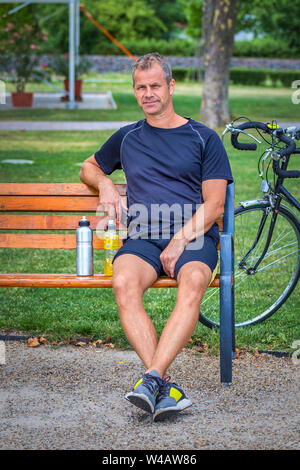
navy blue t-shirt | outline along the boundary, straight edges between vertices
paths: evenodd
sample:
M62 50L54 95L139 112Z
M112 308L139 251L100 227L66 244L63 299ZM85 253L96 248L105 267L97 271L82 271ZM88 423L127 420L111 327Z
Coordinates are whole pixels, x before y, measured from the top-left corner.
M180 214L180 207L185 217L182 222L186 222L203 202L202 193L202 181L214 179L224 179L231 183L233 180L228 157L221 141L216 132L202 124L190 119L187 123L179 127L167 129L150 126L145 119L123 127L113 134L95 155L95 159L104 173L108 175L117 169L124 169L127 185L127 198L128 206L131 215L139 215L140 233L144 236L143 219L146 227L146 214L149 225L151 213L154 220L158 213L157 209L172 207L175 213ZM217 241L219 240L218 225L214 224L207 233ZM171 222L170 227L172 235L178 228L171 215ZM140 205L145 207L145 211L136 212ZM164 211L159 211L160 223Z

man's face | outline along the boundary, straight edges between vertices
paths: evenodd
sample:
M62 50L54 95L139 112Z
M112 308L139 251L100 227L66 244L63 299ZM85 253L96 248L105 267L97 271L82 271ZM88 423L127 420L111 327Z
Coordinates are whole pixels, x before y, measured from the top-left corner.
M168 85L163 73L163 71L160 65L156 63L154 63L151 68L144 70L139 69L135 71L134 79L135 82L133 88L138 104L143 111L145 115L158 115L163 113L172 103L172 97L174 90L174 80L172 79Z

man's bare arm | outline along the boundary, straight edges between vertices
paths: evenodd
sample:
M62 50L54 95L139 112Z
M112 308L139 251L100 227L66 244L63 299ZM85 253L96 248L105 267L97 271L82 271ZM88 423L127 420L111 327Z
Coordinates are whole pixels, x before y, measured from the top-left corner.
M174 277L174 271L176 263L188 243L194 239L199 237L208 231L219 217L223 214L226 195L227 180L207 180L202 183L202 191L204 203L199 208L191 219L176 233L160 256L160 259L163 265L165 271L170 277Z
M112 182L105 174L99 166L96 161L94 155L85 160L82 166L81 170L79 174L81 181L94 188L99 190L99 187L107 182L108 184Z
M175 236L175 238L184 238L187 243L204 234L209 230L218 218L223 214L225 202L226 194L227 180L216 179L214 180L207 180L202 183L203 204L199 208L194 215Z
M121 198L119 193L115 185L109 177L107 177L96 161L94 155L91 155L83 164L79 176L82 182L83 182L99 191L99 202L103 209L108 213L109 217L115 218L117 215L117 224L120 220L121 204Z

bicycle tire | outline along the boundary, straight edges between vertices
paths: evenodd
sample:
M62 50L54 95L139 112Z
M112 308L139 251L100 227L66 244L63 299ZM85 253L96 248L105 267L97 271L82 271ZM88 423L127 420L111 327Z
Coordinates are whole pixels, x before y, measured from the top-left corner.
M250 257L254 264L259 257L265 240L271 217L272 210L268 202L244 207L240 206L235 209L235 271L234 275L235 285L235 327L242 327L261 323L271 316L284 304L295 288L299 279L300 271L300 224L296 217L284 207L280 206L278 211L277 218L269 248L256 273L250 274L246 272L245 267L241 268L239 264L254 242L263 213L267 211L268 215L264 230L257 246ZM211 328L219 327L219 289L216 289L211 293L209 288L202 302L199 320L206 326Z

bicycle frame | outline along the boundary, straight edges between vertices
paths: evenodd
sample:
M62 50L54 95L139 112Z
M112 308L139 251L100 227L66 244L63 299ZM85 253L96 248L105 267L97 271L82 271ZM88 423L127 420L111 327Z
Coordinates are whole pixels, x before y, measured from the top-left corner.
M298 200L292 196L286 188L282 185L280 185L279 190L280 194L282 194L283 195L285 199L287 199L289 203L299 211L300 211L300 204Z
M284 178L280 177L278 177L276 182L275 185L274 192L273 192L276 196L281 194L284 198L288 200L289 203L299 211L300 211L300 204L298 200L292 196L289 192L283 185ZM285 170L287 169L290 157L293 154L290 154L282 164L282 169ZM300 148L296 148L293 153L294 154L300 154ZM281 199L280 197L279 205L280 205Z

